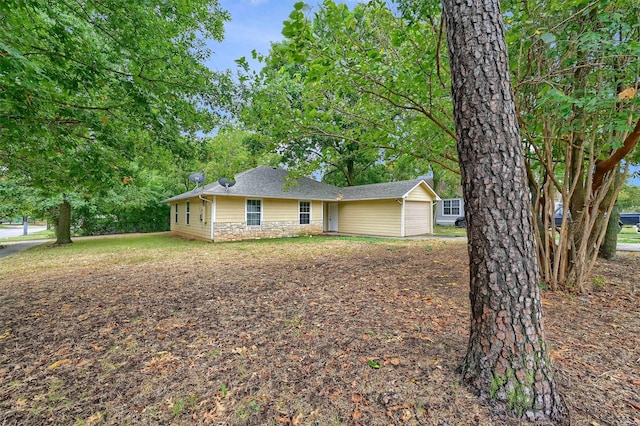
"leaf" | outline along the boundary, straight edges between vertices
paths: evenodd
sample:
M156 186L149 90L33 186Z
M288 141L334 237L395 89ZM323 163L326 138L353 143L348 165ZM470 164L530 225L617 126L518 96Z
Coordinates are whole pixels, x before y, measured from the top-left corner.
M633 99L636 95L637 92L635 88L631 87L629 87L624 90L618 94L618 99L622 100L629 99Z
M380 368L380 364L379 362L372 359L368 361L368 365L372 368L374 369L378 369Z
M355 420L359 420L362 416L361 412L358 407L356 407L352 415L352 419Z
M296 416L291 419L291 422L293 426L297 426L300 424L300 420L301 422L303 416L302 413L298 413Z
M4 332L4 333L0 335L0 340L8 338L11 334L11 330L9 329Z
M55 369L63 365L68 364L71 362L70 359L63 359L58 361L57 361L47 367L49 368L47 369L51 370Z
M544 33L540 35L540 37L544 43L548 44L552 43L556 41L556 37L554 34L547 32Z
M87 424L92 424L102 419L104 415L103 413L99 412L90 416L87 420Z
M285 22L282 30L281 33L285 38L292 38L295 34L295 32L291 26L291 25Z

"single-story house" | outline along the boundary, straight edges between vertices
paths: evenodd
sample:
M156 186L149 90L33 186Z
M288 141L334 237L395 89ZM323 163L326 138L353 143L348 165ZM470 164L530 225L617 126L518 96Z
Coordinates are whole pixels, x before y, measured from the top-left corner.
M304 177L287 182L288 171L270 166L260 166L236 175L232 186L215 182L162 201L171 206L171 231L176 234L211 241L228 241L263 238L275 238L302 235L315 235L327 232L377 236L404 237L433 233L433 203L440 199L424 179L340 188Z
M436 216L436 225L453 226L457 218L465 216L464 203L463 198L453 198L449 199L442 199L438 204Z

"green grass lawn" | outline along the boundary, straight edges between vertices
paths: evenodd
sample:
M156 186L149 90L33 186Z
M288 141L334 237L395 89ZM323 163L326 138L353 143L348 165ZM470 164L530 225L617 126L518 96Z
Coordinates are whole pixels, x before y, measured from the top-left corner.
M628 225L630 226L624 226L622 230L618 235L618 243L636 244L640 244L640 234L635 226ZM436 225L434 228L434 235L451 236L459 236L463 237L467 235L465 228L461 228L450 226L440 226Z
M434 235L452 236L467 237L466 228L461 228L453 226L447 226L435 225L434 228Z
M55 238L55 231L51 230L46 230L24 236L22 236L0 239L0 242L6 242L25 241L45 239L51 239ZM624 226L622 230L618 235L618 243L635 243L640 244L640 233L638 233L635 226ZM466 229L452 226L442 226L436 225L434 228L434 235L441 236L447 236L466 237ZM334 238L341 238L349 240L365 240L371 242L372 240L385 241L389 239L366 237L353 237L345 236L343 237L331 237ZM300 241L305 241L312 242L319 237L300 237ZM250 243L255 243L261 240L251 240ZM283 242L287 242L289 239L283 239Z
M634 226L624 226L622 230L618 235L618 243L635 243L640 244L640 233L637 232L637 228Z

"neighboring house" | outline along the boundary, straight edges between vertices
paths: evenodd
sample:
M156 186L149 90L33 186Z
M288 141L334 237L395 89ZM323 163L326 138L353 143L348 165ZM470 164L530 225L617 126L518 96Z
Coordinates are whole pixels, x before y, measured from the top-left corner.
M263 238L274 238L335 232L362 235L402 237L433 233L433 203L440 198L423 179L416 180L340 188L303 177L287 183L287 170L266 166L261 166L236 175L234 186L226 187L217 182L176 196L163 201L171 206L171 231L180 235L212 241L228 241Z
M465 215L464 206L464 202L462 198L454 198L450 199L445 199L441 200L438 204L436 218L436 225L452 226L455 224L456 218L461 217Z

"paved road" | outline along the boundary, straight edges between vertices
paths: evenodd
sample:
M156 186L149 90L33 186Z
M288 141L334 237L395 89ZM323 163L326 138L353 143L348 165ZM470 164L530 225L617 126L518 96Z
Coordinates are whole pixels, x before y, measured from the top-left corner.
M21 224L19 225L3 225L0 229L0 239L19 236L23 236L23 225ZM46 226L38 225L28 225L28 234L30 234L41 231L46 230Z
M29 241L6 243L0 243L0 259L4 258L28 249L35 246L49 242L55 240L33 240Z
M636 252L640 252L640 244L619 243L617 245L617 251Z

